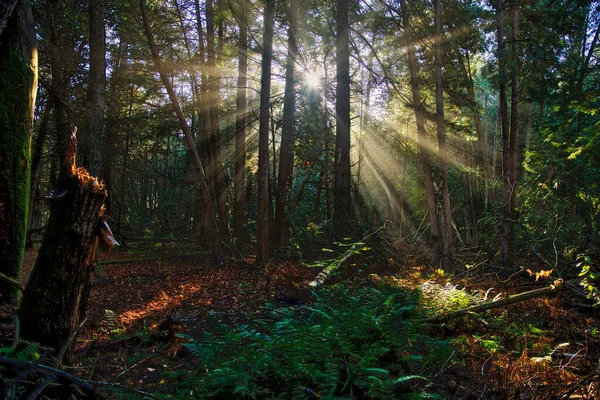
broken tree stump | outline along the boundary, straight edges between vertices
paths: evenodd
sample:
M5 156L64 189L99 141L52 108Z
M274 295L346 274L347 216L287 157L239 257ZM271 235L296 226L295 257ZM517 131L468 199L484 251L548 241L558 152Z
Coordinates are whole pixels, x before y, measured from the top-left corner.
M84 168L77 168L75 163L76 143L76 127L72 134L68 151L64 162L60 187L49 196L50 206L50 217L36 261L24 291L19 314L21 338L55 349L55 356L62 357L79 328L85 316L85 307L89 294L91 278L98 239L98 225L107 194L102 184L95 178L89 175Z

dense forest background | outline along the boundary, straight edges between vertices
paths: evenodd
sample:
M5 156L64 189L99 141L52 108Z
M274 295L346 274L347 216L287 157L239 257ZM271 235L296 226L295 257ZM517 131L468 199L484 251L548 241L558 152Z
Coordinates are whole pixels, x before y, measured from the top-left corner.
M340 253L339 259L375 248L380 257L430 265L440 273L459 273L480 265L505 280L520 270L553 271L556 278L590 277L600 254L600 67L599 58L600 4L591 0L435 0L431 1L381 0L236 0L110 1L0 1L0 75L2 138L2 169L13 173L21 165L21 176L5 174L1 180L4 225L0 226L3 301L18 298L15 281L20 281L24 247L41 247L44 256L68 247L48 248L50 242L70 235L58 229L63 214L82 222L55 204L75 192L64 178L75 169L73 130L77 131L76 163L101 181L108 197L89 200L89 214L110 224L116 240L124 244L142 241L185 244L186 248L210 248L215 266L252 258L261 267L280 257L317 259ZM7 96L16 91L13 81L29 74L14 68L15 43L27 47L25 31L39 56L38 88L20 99ZM56 340L67 339L83 319L91 271L74 279L80 293L70 311L71 327ZM28 321L27 315L55 313L32 303L35 290L26 287L21 308L24 335L42 323ZM17 102L34 104L33 119L11 120ZM7 133L16 125L25 128L19 139ZM39 331L28 338L34 341L48 334ZM84 235L93 235L92 223ZM47 281L39 275L29 281ZM587 281L590 293L598 291Z
M262 4L220 1L209 7L200 2L147 3L145 21L141 20L139 3L104 4L32 3L41 62L32 161L32 188L29 239L37 238L48 217L42 198L52 189L72 126L79 127L80 164L104 181L108 194L108 214L119 237L200 237L209 231L203 216L207 211L196 193L194 167L181 124L187 124L203 164L223 241L241 250L257 241L257 224L265 213L256 206L260 193L259 151L261 71L267 55L270 69L265 142L267 214L274 249L286 243L297 244L359 235L382 225L396 246L416 244L428 248L434 261L449 256L455 248L476 247L492 262L512 266L511 257L532 257L542 263L571 262L581 253L598 254L598 164L596 158L598 71L598 6L593 2L550 1L525 3L442 1L437 19L433 2L348 2L350 127L337 112L340 74L336 74L336 5L316 2L275 3L272 52L264 51ZM342 190L337 185L339 137L349 137L350 180ZM147 25L161 65L153 58L142 23ZM351 228L336 234L336 224L347 224L339 214L351 218ZM175 99L168 95L158 73L170 82ZM174 111L175 100L185 121L178 121ZM346 207L336 215L336 203Z
M40 59L40 73L32 163L32 188L29 239L36 239L48 217L42 199L55 183L65 141L74 126L79 127L80 164L104 181L108 192L108 214L119 237L201 237L207 232L206 211L196 192L192 157L173 107L176 100L202 160L224 243L241 250L257 241L259 174L258 164L261 76L265 54L271 67L265 139L267 214L275 247L360 235L382 225L395 246L416 245L428 249L434 261L458 248L478 247L490 262L512 265L509 257L532 258L541 263L572 262L580 252L595 256L598 251L598 169L596 139L598 132L598 7L594 2L548 1L524 3L444 1L437 19L431 2L348 2L350 127L340 126L336 45L335 4L314 2L276 2L274 13L272 54L264 51L262 4L220 1L210 7L200 2L147 3L146 20L160 59L160 72L148 46L138 3L74 4L63 2L33 2ZM349 137L350 185L340 190L336 184L340 135ZM341 214L351 217L351 227L336 235L336 224L346 223L334 212L345 196L350 198ZM159 72L171 83L175 98L168 97ZM502 236L506 236L507 254L500 258Z

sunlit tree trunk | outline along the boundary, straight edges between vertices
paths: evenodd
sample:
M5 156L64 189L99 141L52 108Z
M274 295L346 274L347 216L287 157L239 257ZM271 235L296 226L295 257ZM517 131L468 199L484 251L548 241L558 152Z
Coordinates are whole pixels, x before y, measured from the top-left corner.
M436 88L436 110L438 141L440 177L441 183L443 217L444 225L444 237L442 241L444 249L444 259L446 264L453 246L453 236L451 206L448 183L448 173L446 139L443 98L442 73L442 53L441 48L442 44L441 21L441 9L440 0L435 0L435 66Z
M201 197L204 209L204 213L207 217L208 227L211 242L211 246L216 263L220 265L223 261L223 256L217 224L211 201L205 173L196 149L193 136L179 103L168 76L163 69L158 49L154 42L153 35L148 23L146 12L145 0L140 0L140 9L146 37L151 50L155 68L159 73L164 86L167 91L175 112L177 116L182 130L185 136L195 169L197 186Z
M268 192L269 176L269 150L268 146L269 136L269 120L270 98L271 70L274 15L275 4L275 0L267 0L264 15L264 31L262 53L262 64L260 98L259 121L258 173L257 216L257 256L256 263L259 265L268 263L269 259L269 196Z
M246 98L247 76L247 54L248 40L247 7L246 0L240 0L241 5L236 12L240 13L237 17L239 30L238 57L238 69L237 86L236 109L235 163L234 194L233 227L233 235L237 248L243 248L245 239L244 230L245 221L244 212L244 180L246 173L245 158L246 160L246 120L247 102Z
M333 232L336 237L347 237L352 231L351 177L350 148L350 79L349 56L349 0L336 0L336 22L337 28L336 51L336 132L334 196Z
M418 143L426 193L427 209L429 213L430 231L430 240L435 253L436 263L440 250L439 244L440 238L440 227L437 213L436 200L433 182L427 135L425 128L419 83L417 60L410 22L410 17L406 2L406 0L400 0L402 11L402 17L404 28L404 34L406 43L408 60L412 95L412 103L415 113L418 136Z
M229 242L229 232L227 220L226 193L226 188L223 182L223 169L221 151L221 140L219 111L220 97L220 83L221 75L217 66L217 58L215 46L215 35L214 12L212 0L207 0L206 5L207 45L207 52L208 82L209 108L210 120L209 151L211 154L213 176L208 179L213 182L215 190L219 227L222 237Z
M29 202L31 155L31 143L34 108L37 89L37 54L33 18L29 1L23 0L17 2L13 10L14 2L0 0L0 217L0 273L15 281L20 282L26 235ZM6 280L0 278L0 303L9 302L17 298L19 294L17 287Z
M277 184L276 206L272 232L272 244L274 248L283 244L284 238L283 231L284 233L285 212L289 186L291 181L294 157L292 147L294 135L295 111L295 82L294 75L297 51L296 26L296 0L291 0L288 13L288 50L286 66L286 77L282 133L280 152L279 168Z

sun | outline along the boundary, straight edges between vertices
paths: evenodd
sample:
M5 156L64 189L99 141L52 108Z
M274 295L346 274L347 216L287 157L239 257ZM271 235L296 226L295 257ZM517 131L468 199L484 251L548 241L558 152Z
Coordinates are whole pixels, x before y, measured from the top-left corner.
M316 88L320 87L321 83L321 75L317 72L313 70L314 71L306 71L304 74L304 83L308 86L312 88Z

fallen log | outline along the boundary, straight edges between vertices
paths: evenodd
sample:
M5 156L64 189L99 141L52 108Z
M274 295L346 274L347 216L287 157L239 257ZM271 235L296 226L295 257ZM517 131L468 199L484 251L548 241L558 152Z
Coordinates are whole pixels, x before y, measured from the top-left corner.
M562 281L556 281L553 285L517 294L507 296L506 298L470 307L453 312L447 314L426 319L421 322L427 323L436 323L458 318L472 314L477 314L489 310L503 307L512 304L551 294L557 292L566 285L576 285L581 282L581 278L564 282Z

